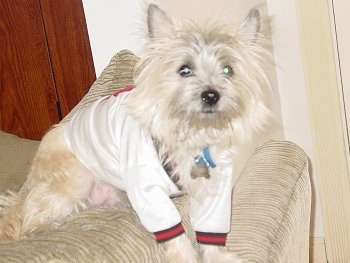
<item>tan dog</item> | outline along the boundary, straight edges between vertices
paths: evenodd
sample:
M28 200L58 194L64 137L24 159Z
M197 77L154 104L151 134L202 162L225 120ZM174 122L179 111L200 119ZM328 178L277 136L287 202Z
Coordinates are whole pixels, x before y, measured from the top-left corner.
M56 126L44 137L34 160L26 182L18 193L7 197L7 203L1 208L0 235L1 239L15 239L27 234L44 224L52 225L60 219L85 208L107 204L113 205L130 202L146 229L154 234L156 240L164 247L166 262L198 262L200 257L202 262L240 262L237 255L224 249L227 234L230 230L231 198L233 183L233 161L241 145L252 137L253 132L262 128L270 114L265 104L265 94L269 87L263 70L265 50L259 42L260 16L258 10L252 10L236 33L228 26L212 24L201 27L193 23L175 23L158 7L152 4L148 8L148 22L149 43L136 69L135 86L112 96L101 98L76 114L69 123ZM170 197L184 193L188 194L190 202L191 221L201 248L199 256L184 232L179 214Z

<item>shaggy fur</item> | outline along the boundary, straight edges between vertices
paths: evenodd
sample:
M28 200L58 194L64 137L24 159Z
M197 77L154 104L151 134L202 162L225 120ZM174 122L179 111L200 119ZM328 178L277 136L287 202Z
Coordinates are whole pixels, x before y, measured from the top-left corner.
M178 185L190 195L195 196L199 200L210 192L216 185L216 181L222 173L232 173L234 156L239 154L239 148L250 139L255 131L262 129L271 114L265 104L265 94L268 93L269 85L263 70L266 51L259 43L260 16L258 10L252 10L236 32L226 25L210 24L199 26L191 22L181 24L171 20L161 9L151 4L148 8L148 28L150 40L136 70L134 99L128 101L127 108L145 131L156 143L159 154L160 161L166 164L177 163L171 175ZM68 149L64 139L64 124L55 127L44 137L34 160L26 181L19 193L9 195L1 199L0 239L17 239L46 224L52 225L60 219L84 208L106 204L117 205L127 202L123 193L112 186L108 180L103 180L90 172ZM200 256L203 262L240 262L237 256L221 247L206 245L199 246L202 254L198 255L187 236L183 234L162 244L167 262L198 262ZM208 145L218 168L210 170L206 167L196 167L192 158ZM216 103L207 103L203 93L209 90L215 90L219 96ZM180 74L180 70L185 64L190 75L184 76Z

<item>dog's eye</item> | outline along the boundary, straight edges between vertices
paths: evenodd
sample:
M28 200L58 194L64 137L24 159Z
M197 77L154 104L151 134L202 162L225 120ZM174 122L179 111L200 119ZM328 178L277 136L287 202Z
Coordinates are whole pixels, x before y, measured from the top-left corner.
M186 65L182 65L179 69L178 72L181 76L186 77L191 76L193 73L192 68L191 70L190 66Z
M233 74L233 68L232 70L231 66L227 65L223 67L223 73L228 76L232 76Z

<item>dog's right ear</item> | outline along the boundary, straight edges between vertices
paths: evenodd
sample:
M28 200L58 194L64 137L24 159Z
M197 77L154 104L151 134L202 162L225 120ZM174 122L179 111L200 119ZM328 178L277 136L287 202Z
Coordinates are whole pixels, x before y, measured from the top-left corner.
M171 20L164 11L154 4L150 4L148 7L147 13L148 33L150 38L155 38L162 37L169 34L173 32L174 30L173 24Z
M252 9L247 16L245 20L238 31L237 35L244 43L249 44L255 44L257 40L257 37L260 31L261 23L261 19L259 11L256 9Z

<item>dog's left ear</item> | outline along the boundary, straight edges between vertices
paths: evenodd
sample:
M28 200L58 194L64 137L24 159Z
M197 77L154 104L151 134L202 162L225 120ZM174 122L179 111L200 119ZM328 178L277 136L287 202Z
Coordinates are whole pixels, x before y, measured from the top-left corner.
M155 38L162 37L169 34L173 32L174 30L173 24L171 20L164 11L154 4L150 4L148 7L147 16L148 29L149 37L151 38Z
M256 43L258 34L260 31L261 20L259 11L256 9L252 9L249 13L237 32L236 36L241 39L244 43L249 44L254 44Z

